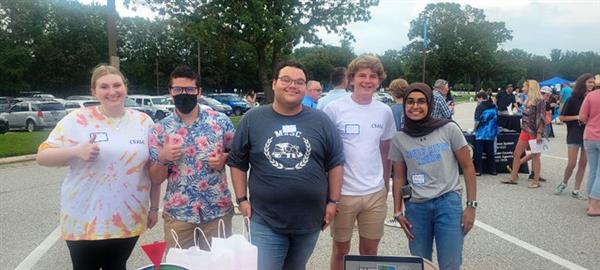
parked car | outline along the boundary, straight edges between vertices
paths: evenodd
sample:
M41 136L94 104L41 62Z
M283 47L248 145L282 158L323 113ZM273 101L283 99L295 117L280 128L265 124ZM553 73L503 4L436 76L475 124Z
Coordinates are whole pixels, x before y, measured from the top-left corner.
M35 99L46 100L50 101L55 99L55 96L51 94L34 94L32 97Z
M68 114L76 109L89 107L96 106L100 104L100 102L95 100L68 100L63 103Z
M8 108L9 110L11 104L11 100L7 97L0 97L0 113L8 111Z
M219 101L213 98L204 96L202 96L198 98L198 103L205 105L216 111L218 111L227 115L231 115L233 111L232 112L232 107L228 105L220 103Z
M5 133L9 130L9 126L7 120L0 116L0 134L4 134Z
M6 113L2 113L2 118L7 119L10 129L25 129L30 132L42 128L54 127L67 113L63 104L53 101L24 101L13 105Z
M153 118L155 121L160 120L173 113L175 107L170 103L166 97L162 96L137 95L136 95L130 95L129 98L133 100L140 106L146 108L150 110L154 111L154 116Z
M74 95L66 98L66 100L95 100L96 98L94 96L88 95Z
M213 94L207 95L217 100L223 104L229 105L232 109L234 115L238 116L244 113L250 109L250 105L245 101L235 94L229 93L222 93L218 94Z
M373 92L373 97L378 100L382 102L387 104L391 104L395 102L393 96L386 92L375 92L374 94Z

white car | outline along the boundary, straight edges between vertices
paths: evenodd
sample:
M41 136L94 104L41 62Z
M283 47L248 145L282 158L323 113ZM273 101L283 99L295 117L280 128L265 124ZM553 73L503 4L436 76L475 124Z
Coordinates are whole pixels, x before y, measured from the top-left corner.
M154 119L160 120L174 112L175 106L170 103L168 99L164 96L137 95L129 95L128 98L135 101L139 106L143 107L147 107L151 108L156 111Z
M89 107L96 106L100 104L100 102L96 100L68 100L64 101L65 110L66 110L68 114L76 109Z

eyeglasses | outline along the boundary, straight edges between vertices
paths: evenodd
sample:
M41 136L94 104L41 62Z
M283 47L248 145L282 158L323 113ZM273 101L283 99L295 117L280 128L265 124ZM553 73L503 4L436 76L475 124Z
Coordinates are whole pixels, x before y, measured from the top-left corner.
M189 94L197 94L199 88L197 87L182 87L177 86L173 87L170 87L172 94L177 95L184 93Z
M278 80L282 82L282 84L286 86L286 87L292 84L292 83L298 86L305 87L306 85L306 81L302 79L293 80L292 78L285 76L281 77L279 77Z
M419 106L423 106L427 104L427 100L423 98L415 100L413 99L407 99L405 103L408 106L414 106L416 103Z

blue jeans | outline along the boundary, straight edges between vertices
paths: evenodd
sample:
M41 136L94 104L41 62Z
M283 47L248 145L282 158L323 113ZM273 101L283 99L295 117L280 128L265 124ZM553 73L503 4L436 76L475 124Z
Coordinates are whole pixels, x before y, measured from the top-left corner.
M441 196L424 202L407 202L406 207L406 214L407 218L412 225L412 231L415 239L409 242L410 251L412 255L421 257L431 260L433 242L435 239L439 269L458 270L462 263L462 256L464 237L462 225L462 216L463 210L461 197L458 192L449 192Z
M587 192L590 198L600 200L600 141L590 140L584 140L584 147L586 151L588 160L589 168L589 177L587 183Z
M254 221L252 217L250 222L251 238L251 242L258 248L258 269L265 270L294 269L305 269L307 263L314 249L318 239L320 231L306 234L284 234L273 231L269 226Z

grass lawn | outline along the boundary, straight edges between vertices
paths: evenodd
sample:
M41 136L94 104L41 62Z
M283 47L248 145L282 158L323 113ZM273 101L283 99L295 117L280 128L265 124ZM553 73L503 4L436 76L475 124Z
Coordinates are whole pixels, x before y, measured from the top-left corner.
M44 131L38 131L30 133L28 132L9 132L4 134L0 134L0 158L24 155L31 154L35 154L40 143L41 143L48 137L50 130ZM242 116L230 116L231 120L236 128Z
M10 132L0 135L0 158L23 155L31 154L35 154L40 143L44 141L48 136L50 132L49 130L47 131L38 131L30 133L28 132Z

